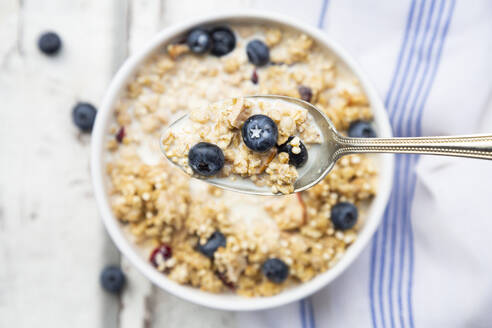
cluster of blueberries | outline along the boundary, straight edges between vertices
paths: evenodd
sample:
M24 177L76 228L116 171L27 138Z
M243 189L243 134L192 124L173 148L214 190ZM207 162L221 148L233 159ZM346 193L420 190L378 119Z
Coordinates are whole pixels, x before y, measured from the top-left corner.
M288 277L289 271L289 267L281 260L277 258L270 258L265 261L262 266L262 271L265 276L271 281L275 283L282 283ZM197 250L209 258L213 260L214 254L219 247L226 247L226 239L224 235L219 231L215 231L209 238L205 244L201 245L198 242Z
M219 57L223 56L233 51L236 45L236 38L233 32L229 27L224 26L221 26L210 29L199 27L191 30L186 39L186 43L192 52L198 54L203 54L209 51L213 55ZM256 66L263 66L269 63L270 59L269 50L268 46L261 40L252 40L247 45L246 50L249 61Z
M351 228L357 223L358 213L357 207L351 203L345 202L341 202L332 207L331 213L331 220L336 229L341 230L346 230ZM108 266L102 272L100 278L103 288L110 293L119 293L123 288L126 281L125 276L119 267L115 266ZM286 280L289 274L289 267L285 262L278 258L270 258L263 263L261 269L263 274L273 283L281 283ZM219 247L226 247L226 237L219 231L215 231L208 239L204 245L197 243L196 250L213 261L214 255ZM172 250L170 246L166 244L161 244L152 251L149 259L153 266L157 268L159 264L156 256L161 256L162 260L166 261L172 257ZM228 286L233 288L234 286L224 278L224 274L217 274L224 282Z
M262 267L262 271L269 280L276 283L281 283L287 278L289 270L288 266L282 261L279 259L273 258L265 261ZM215 231L208 239L204 245L197 243L196 250L198 251L213 261L215 252L217 251L219 247L226 247L226 237L219 231ZM172 251L170 246L166 244L162 244L153 250L150 256L150 262L157 268L159 265L156 257L159 256L165 261L172 257ZM218 273L218 277L228 286L232 288L234 287L232 283L228 282L222 273Z
M336 229L341 230L346 230L351 228L356 224L358 216L358 211L356 206L348 202L341 202L332 207L331 214L331 220ZM278 258L270 258L263 263L261 269L263 274L272 282L277 283L281 283L286 280L289 274L289 267L285 262ZM198 242L197 250L207 257L213 260L214 254L219 247L226 247L226 237L219 231L215 231L208 239L206 243L202 245ZM162 246L154 251L153 254L164 250L163 255L165 259L169 258L171 255L170 247L166 246ZM151 255L151 262L153 263L152 256Z
M241 129L242 139L246 146L253 151L262 153L267 151L277 145L278 131L277 125L269 116L258 114L250 117L246 120ZM225 160L222 150L216 145L205 142L200 142L192 147L189 151L188 156L190 166L195 173L204 176L211 176L217 173L223 168ZM278 152L286 152L289 156L289 163L298 168L303 166L307 161L308 157L308 153L304 144L300 142L300 146L301 151L297 153L292 152L293 147L289 143L295 136L291 136L284 144L277 146Z

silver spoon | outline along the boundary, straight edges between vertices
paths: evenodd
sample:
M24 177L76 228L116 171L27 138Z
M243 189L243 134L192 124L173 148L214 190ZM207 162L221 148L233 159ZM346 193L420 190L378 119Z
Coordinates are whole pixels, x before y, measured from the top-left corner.
M310 188L320 182L330 171L338 159L345 155L359 153L406 153L440 155L485 159L492 160L492 135L480 135L437 137L382 138L352 138L344 136L337 132L331 121L318 109L310 103L291 97L271 95L258 95L244 98L258 99L283 100L307 109L309 114L313 117L322 134L322 141L320 145L314 146L316 151L309 151L309 159L305 166L299 169L299 177L294 186L294 192L299 192ZM243 193L259 195L279 195L272 193L269 187L260 187L246 179L236 179L211 177L204 180L207 182L221 188ZM177 124L185 124L188 119L187 114L172 124L167 128L172 128Z

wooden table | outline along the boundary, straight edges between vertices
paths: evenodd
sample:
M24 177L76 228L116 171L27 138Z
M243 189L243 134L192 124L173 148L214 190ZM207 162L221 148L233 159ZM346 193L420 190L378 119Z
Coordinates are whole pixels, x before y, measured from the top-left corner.
M89 175L90 135L81 135L72 123L72 107L78 101L88 101L98 106L112 76L126 57L145 43L160 29L184 19L217 11L256 6L253 0L216 0L212 1L174 0L0 0L0 260L0 327L170 327L235 327L235 317L233 313L212 310L183 301L154 287L120 256L105 232L98 214ZM127 275L128 287L120 297L106 294L99 286L99 274L104 265L121 263ZM63 48L59 56L51 58L39 53L36 39L46 30L56 31L63 38Z

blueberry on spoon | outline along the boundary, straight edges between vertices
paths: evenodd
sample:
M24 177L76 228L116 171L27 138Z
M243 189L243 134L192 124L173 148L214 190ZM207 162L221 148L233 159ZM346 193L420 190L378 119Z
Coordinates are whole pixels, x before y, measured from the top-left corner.
M192 147L189 151L188 156L189 164L193 171L198 174L204 176L211 176L217 173L221 170L224 165L225 159L224 155L221 149L216 145L210 143L204 142L200 142Z
M219 247L225 247L226 245L226 239L224 235L219 231L215 231L208 239L206 243L202 245L198 242L197 248L201 253L207 257L212 259L214 257L214 253L216 252Z
M289 156L289 164L293 165L297 168L301 167L307 162L308 158L308 153L307 149L300 139L298 142L298 146L293 146L292 142L295 137L291 135L286 142L278 147L278 152L286 152Z
M264 275L272 282L279 284L286 280L289 274L289 267L281 260L277 258L273 258L266 260L263 264L261 269Z
M273 120L266 115L258 114L259 115L254 115L248 118L243 125L241 130L242 134L242 138L247 147L254 151L261 152L265 152L272 148L277 142L278 134L278 130L277 126Z

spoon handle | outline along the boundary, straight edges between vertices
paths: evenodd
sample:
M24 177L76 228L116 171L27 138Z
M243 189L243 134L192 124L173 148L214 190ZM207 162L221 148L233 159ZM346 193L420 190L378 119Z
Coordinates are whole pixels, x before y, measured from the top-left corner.
M346 154L359 153L403 153L426 154L465 157L492 160L492 135L471 135L467 136L431 137L386 138L352 138L341 136L337 136L337 149L334 155L335 160Z

